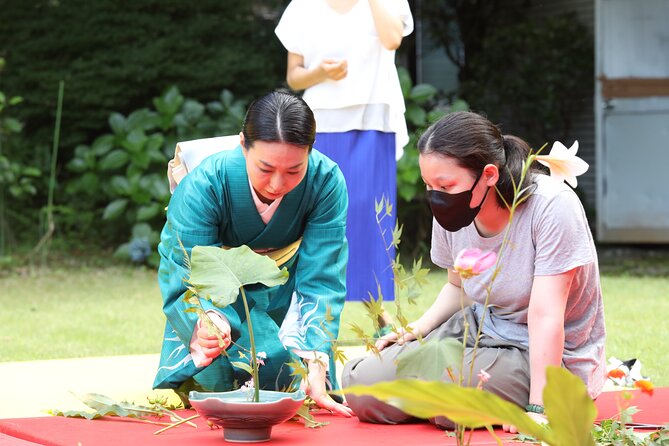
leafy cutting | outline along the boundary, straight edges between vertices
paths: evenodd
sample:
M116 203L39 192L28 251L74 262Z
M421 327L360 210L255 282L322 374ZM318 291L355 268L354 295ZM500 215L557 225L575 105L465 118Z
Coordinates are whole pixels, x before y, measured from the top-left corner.
M203 308L200 299L210 300L219 309L235 303L240 294L243 302L249 335L250 347L250 368L238 361L234 364L251 373L253 385L253 402L260 402L260 387L258 369L259 364L249 307L243 286L259 283L269 287L273 287L284 284L288 279L288 272L286 268L279 269L275 261L266 256L255 253L246 244L239 247L227 249L209 246L196 246L192 249L190 259L185 255L185 265L190 268L190 276L188 280L188 290L184 298L186 302L194 306L185 311L191 311L195 310L208 327L218 338L222 342L220 331L211 320Z

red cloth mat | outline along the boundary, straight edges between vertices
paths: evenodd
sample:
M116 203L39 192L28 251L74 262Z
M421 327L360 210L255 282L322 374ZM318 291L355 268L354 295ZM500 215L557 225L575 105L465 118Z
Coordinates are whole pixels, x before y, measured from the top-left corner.
M30 445L17 440L50 446L100 446L135 445L148 446L193 445L204 446L225 444L222 430L210 430L203 419L196 419L197 429L187 426L180 426L158 435L152 434L161 427L129 419L110 417L92 421L81 419L56 417L0 419L0 445ZM299 422L287 422L273 428L271 443L281 445L308 445L331 446L378 445L455 445L455 440L427 423L403 425L378 425L358 422L357 418L348 419L324 413L316 413L316 420L331 423L323 428L307 429ZM631 390L633 397L629 404L639 407L640 412L634 415L634 422L641 423L663 424L669 422L669 388L656 389L653 397ZM599 412L598 420L608 418L618 413L617 398L621 392L605 392L596 402ZM477 430L474 434L471 444L481 446L498 445L486 430ZM497 429L498 436L508 442L513 436ZM191 411L183 411L182 415L191 415Z

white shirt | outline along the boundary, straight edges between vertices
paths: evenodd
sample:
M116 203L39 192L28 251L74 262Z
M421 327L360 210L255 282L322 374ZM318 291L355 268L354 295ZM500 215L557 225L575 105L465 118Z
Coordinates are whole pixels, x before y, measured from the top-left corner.
M326 80L307 89L303 97L315 114L318 132L345 132L351 130L377 130L396 134L397 149L396 154L398 158L409 139L404 117L405 105L394 61L395 51L388 50L382 45L374 24L371 8L367 0L360 0L345 14L338 13L329 6L325 0L291 0L274 32L289 52L302 55L305 69L312 69L320 64L326 58L347 60L348 72L346 77L338 81ZM407 0L386 0L383 5L402 19L404 37L413 31L413 20Z

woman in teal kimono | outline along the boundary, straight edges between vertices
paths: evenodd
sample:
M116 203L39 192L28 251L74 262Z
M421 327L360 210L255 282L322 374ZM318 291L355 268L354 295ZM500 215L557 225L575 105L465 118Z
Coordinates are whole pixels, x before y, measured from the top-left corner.
M322 407L350 417L350 409L334 401L327 393L327 388L337 388L331 342L337 338L340 314L345 300L345 276L347 253L345 226L348 201L344 178L336 164L312 148L315 136L315 123L312 111L301 98L282 92L273 92L252 103L247 112L238 147L211 155L179 183L169 204L166 223L161 234L159 280L167 320L159 369L154 384L154 388L172 388L181 394L194 386L208 391L225 391L240 387L251 377L247 372L230 364L240 360L240 353L249 351L248 329L241 299L222 310L203 300L203 307L222 332L225 345L222 349L218 342L200 322L196 313L183 311L189 306L183 299L188 271L184 264L184 253L199 245L236 247L244 244L259 253L284 249L284 266L289 270L289 279L284 285L268 288L260 284L245 287L249 304L257 351L266 355L260 368L260 388L284 391L292 382L291 369L285 364L300 357L308 364L308 378L304 386L309 396Z

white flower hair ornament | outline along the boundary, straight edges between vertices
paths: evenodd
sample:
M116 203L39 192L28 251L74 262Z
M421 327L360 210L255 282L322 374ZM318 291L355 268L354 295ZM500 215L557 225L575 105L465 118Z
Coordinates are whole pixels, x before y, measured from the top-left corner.
M559 181L565 181L574 188L578 187L576 177L586 172L589 167L588 163L576 155L578 148L578 141L575 141L569 149L557 140L553 145L548 155L536 155L536 160L543 165L549 167L551 176Z

